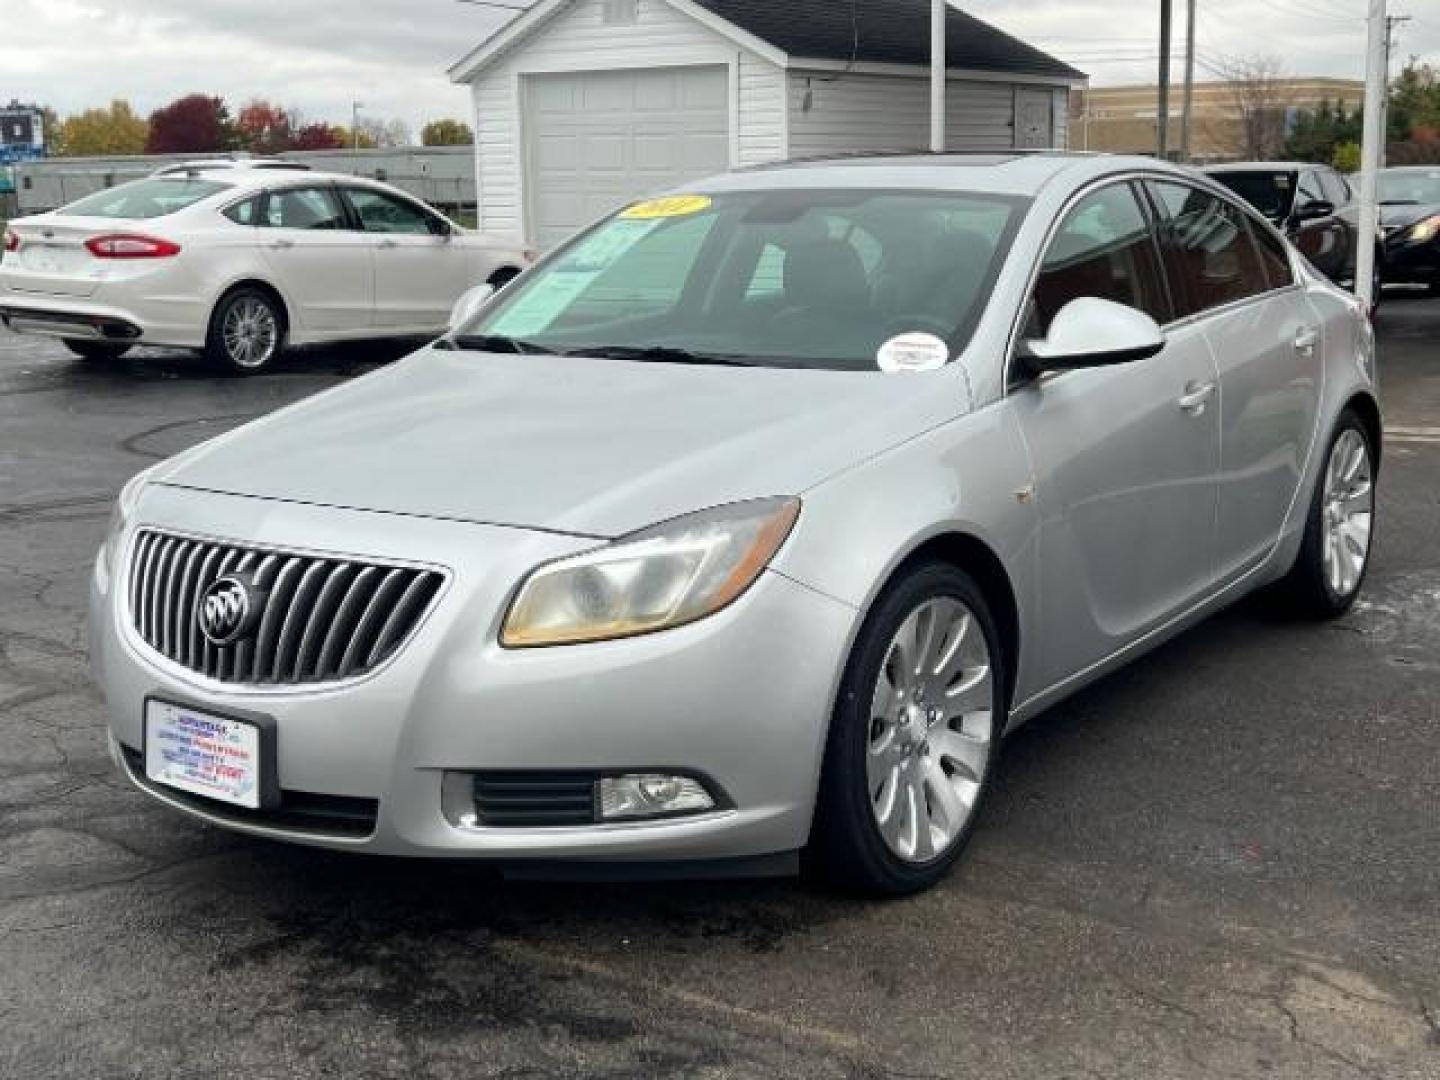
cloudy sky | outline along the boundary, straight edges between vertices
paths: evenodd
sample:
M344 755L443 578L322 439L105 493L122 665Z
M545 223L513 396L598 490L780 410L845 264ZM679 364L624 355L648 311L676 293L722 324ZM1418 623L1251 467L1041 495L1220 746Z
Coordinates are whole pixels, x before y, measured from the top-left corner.
M236 104L261 96L301 110L307 118L349 123L351 101L361 100L368 115L402 118L415 127L432 116L465 116L464 94L447 83L442 70L507 17L503 13L449 0L0 0L0 101L17 97L51 105L64 114L120 96L143 112L189 91L216 92ZM1199 0L1198 43L1202 67L1230 56L1267 52L1279 54L1294 73L1360 77L1363 73L1365 0ZM969 0L958 5L1092 73L1095 85L1153 79L1158 5L1156 0ZM1401 30L1398 52L1440 62L1440 13L1434 0L1391 1L1392 10L1418 16Z

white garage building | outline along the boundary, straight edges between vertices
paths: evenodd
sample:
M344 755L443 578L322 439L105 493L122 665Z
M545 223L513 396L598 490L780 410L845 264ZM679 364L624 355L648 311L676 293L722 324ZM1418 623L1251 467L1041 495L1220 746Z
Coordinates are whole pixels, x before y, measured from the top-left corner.
M546 248L606 212L639 195L729 168L780 159L864 151L917 149L928 145L929 4L926 0L540 0L451 67L451 79L472 87L479 227L520 236ZM1086 76L1058 60L952 7L947 26L947 137L950 148L966 150L1065 147L1068 92Z

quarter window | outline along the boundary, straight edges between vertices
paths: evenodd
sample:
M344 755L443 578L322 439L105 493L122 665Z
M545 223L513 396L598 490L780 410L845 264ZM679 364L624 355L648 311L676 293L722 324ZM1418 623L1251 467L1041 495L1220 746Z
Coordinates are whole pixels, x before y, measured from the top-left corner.
M1160 245L1180 317L1191 315L1262 293L1271 287L1242 212L1232 204L1198 188L1175 182L1157 181L1150 184L1163 217L1159 231Z
M414 204L378 191L355 188L348 188L346 194L360 221L364 232L421 235L437 234L442 230L439 220Z
M223 215L234 223L244 226L255 226L258 222L260 196L256 196L237 203L223 210Z
M1154 241L1133 190L1128 184L1114 184L1085 197L1070 211L1046 254L1033 292L1033 333L1043 336L1057 312L1070 301L1084 296L1110 300L1144 311L1158 322L1168 322L1171 316L1164 292Z
M336 230L345 228L345 215L333 190L321 187L308 187L272 191L267 200L262 223L262 227L310 230Z

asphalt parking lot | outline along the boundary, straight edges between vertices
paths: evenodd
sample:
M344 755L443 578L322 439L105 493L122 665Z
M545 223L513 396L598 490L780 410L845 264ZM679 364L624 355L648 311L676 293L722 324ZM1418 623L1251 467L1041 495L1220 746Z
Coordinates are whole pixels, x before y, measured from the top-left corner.
M1440 1078L1440 413L1440 300L1393 299L1379 316L1388 425L1377 555L1364 598L1351 615L1327 627L1279 622L1254 602L1216 618L1034 722L1009 743L1003 778L963 867L936 891L900 902L869 903L829 896L788 881L593 886L502 882L480 866L343 857L243 839L178 817L132 791L113 773L83 655L85 583L116 489L156 458L400 355L397 348L316 350L248 382L211 378L187 359L145 354L108 367L73 363L63 349L0 332L0 1076L22 1078L697 1076L1091 1078Z

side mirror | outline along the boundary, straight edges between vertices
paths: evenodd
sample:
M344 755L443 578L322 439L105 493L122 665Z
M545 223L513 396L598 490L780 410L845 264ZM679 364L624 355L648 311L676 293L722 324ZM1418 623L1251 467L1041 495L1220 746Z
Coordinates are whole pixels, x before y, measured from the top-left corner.
M1332 216L1335 212L1335 207L1333 203L1325 200L1309 200L1296 206L1293 214L1296 221L1309 221Z
M475 314L479 312L496 292L495 285L486 283L470 288L459 297L452 308L448 324L448 330L453 331L468 323Z
M1066 303L1055 316L1045 338L1026 340L1020 353L1034 371L1064 370L1124 363L1147 358L1160 352L1165 346L1163 331L1150 316L1136 309L1112 301L1094 297L1080 297Z

